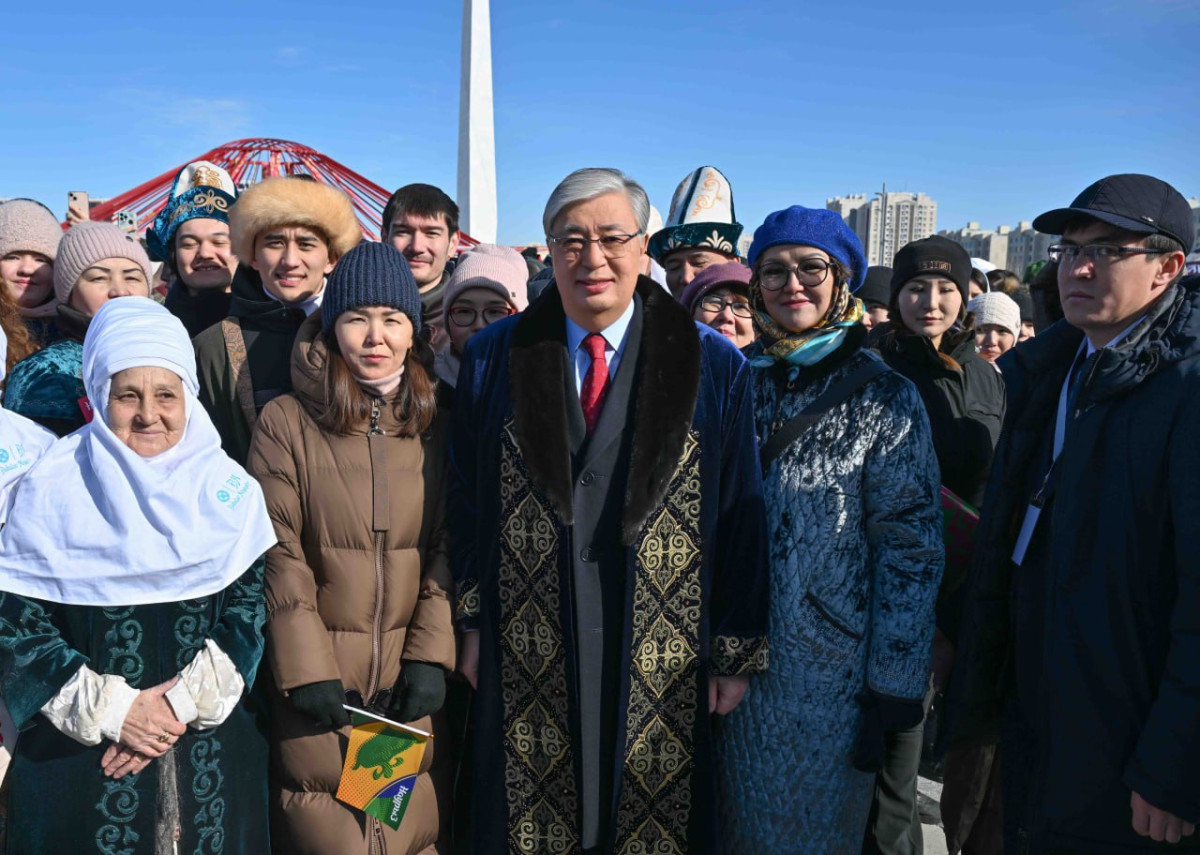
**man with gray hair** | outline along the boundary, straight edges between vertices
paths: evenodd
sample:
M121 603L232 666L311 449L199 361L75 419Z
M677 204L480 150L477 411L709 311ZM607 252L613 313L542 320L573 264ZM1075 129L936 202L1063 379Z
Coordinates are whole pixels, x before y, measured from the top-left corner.
M642 275L649 205L643 188L616 169L581 169L565 178L551 195L543 217L556 287L518 316L495 323L471 339L462 359L450 446L448 517L457 585L463 671L478 689L473 853L712 852L717 845L711 714L727 714L742 698L750 675L767 668L767 566L763 507L747 364L725 337L697 324L661 287Z

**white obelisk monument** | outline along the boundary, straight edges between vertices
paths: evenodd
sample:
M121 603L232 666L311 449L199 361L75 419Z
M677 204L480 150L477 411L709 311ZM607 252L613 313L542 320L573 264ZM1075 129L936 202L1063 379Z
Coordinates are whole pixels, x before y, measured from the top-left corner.
M464 0L463 17L457 202L460 208L460 228L479 242L495 243L497 236L497 208L489 0Z

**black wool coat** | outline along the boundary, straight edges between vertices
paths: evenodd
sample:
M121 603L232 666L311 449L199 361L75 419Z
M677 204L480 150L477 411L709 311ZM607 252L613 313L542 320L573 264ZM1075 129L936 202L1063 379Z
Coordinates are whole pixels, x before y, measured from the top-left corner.
M980 744L1001 737L1009 843L1030 852L1133 853L1147 851L1200 851L1195 837L1169 848L1136 835L1131 828L1130 791L1190 822L1200 822L1200 496L1200 437L1200 279L1193 277L1169 289L1126 340L1089 356L1082 369L1050 500L1042 512L1024 563L1018 568L1010 559L1030 500L1049 469L1055 420L1062 388L1084 335L1062 321L1005 356L1010 405L981 519L946 719L953 745Z

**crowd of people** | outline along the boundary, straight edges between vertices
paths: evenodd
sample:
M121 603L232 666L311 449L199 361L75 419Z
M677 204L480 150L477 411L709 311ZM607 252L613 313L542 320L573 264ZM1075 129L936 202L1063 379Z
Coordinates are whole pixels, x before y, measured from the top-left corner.
M380 242L365 240L348 196L302 175L270 178L240 191L221 167L202 161L185 166L144 239L102 221L61 226L49 209L28 198L0 203L0 700L18 735L2 787L8 853L445 853L916 855L924 851L917 774L940 775L945 841L952 854L1200 852L1200 528L1200 444L1200 277L1185 275L1194 236L1191 208L1177 190L1151 175L1108 175L1033 224L1059 241L1024 275L993 269L940 235L902 246L889 267L869 266L859 239L836 212L793 204L769 214L745 244L728 178L709 165L684 177L663 221L638 182L616 169L580 168L555 186L542 215L549 256L486 243L461 252L457 205L436 186L408 184L387 202ZM398 829L337 799L350 725L347 705L434 733Z

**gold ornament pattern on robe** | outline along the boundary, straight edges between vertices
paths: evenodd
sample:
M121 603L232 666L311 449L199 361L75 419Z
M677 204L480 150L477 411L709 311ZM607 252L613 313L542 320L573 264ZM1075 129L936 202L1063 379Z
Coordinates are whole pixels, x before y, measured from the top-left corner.
M511 852L562 855L579 852L578 806L567 694L566 658L560 619L559 554L560 526L548 502L538 495L523 464L510 419L501 438L501 539L498 578L501 676L509 846Z
M696 431L690 433L664 503L645 525L637 546L632 611L632 651L624 767L618 813L615 851L621 855L683 855L687 850L687 832L692 813L693 738L698 707L698 653L701 641L702 585L700 448Z

